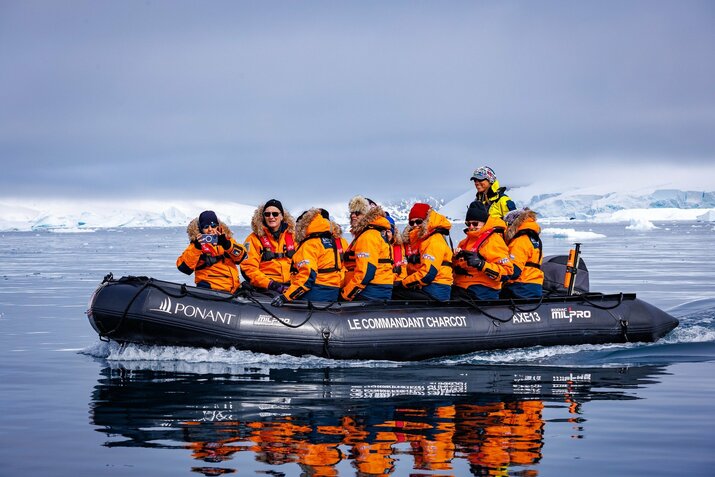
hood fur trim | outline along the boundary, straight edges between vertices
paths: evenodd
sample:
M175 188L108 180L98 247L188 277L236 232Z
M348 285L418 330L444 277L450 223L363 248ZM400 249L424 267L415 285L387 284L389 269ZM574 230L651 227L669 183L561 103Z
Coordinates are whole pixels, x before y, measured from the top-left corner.
M188 225L186 230L190 241L197 239L201 234L198 223L198 217L195 217ZM229 226L223 222L224 221L219 220L220 229L225 236L229 239L233 237L232 232Z
M263 213L266 205L259 205L254 212L251 222L251 227L254 234L261 239L265 234L263 219ZM283 216L283 222L287 224L287 232L295 233L295 220L288 211L284 211Z
M379 206L375 206L368 209L368 211L359 217L355 226L356 227L351 227L350 231L353 236L356 236L365 231L368 226L375 221L379 217L386 217L384 210Z
M525 223L530 222L534 222L535 227L538 233L540 228L536 222L537 213L530 209L525 208L523 212L516 218L512 224L508 226L505 235L505 239L507 242L511 240L518 231L523 227Z
M364 216L369 212L371 208L370 204L367 199L362 196L358 195L350 199L348 211L351 212L356 211L360 212Z
M342 238L342 228L337 222L331 221L330 222L331 228L331 232L334 238Z
M321 210L317 208L311 208L303 214L301 218L296 222L295 229L295 240L299 243L303 242L308 234L308 229L310 225L316 217L321 215Z

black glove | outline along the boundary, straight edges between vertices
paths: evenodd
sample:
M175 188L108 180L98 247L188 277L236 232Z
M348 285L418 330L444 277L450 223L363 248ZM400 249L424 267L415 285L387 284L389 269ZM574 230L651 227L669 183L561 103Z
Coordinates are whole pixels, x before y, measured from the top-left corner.
M467 258L466 259L466 263L471 267L475 268L480 271L484 268L485 264L485 262L483 258L476 254L473 254L473 255Z
M271 305L275 307L281 307L285 304L287 300L285 296L281 294L277 296L272 300Z
M277 292L282 293L288 288L288 286L282 283L274 281L275 280L270 280L268 287L269 290L272 290Z
M202 246L199 242L199 241L195 239L191 241L191 244L198 250L202 250Z
M227 238L225 234L220 234L217 240L217 244L222 247L226 251L228 251L232 246L232 242Z

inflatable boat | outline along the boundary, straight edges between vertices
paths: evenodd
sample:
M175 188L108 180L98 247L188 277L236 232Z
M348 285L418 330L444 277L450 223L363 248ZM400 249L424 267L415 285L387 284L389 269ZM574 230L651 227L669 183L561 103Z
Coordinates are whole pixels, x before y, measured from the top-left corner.
M143 277L128 276L116 279L109 274L92 295L87 313L90 323L102 339L120 342L156 345L232 348L270 354L312 355L334 359L357 359L411 361L490 350L521 347L657 341L678 325L678 319L630 294L606 294L592 293L543 297L539 299L483 301L463 300L439 303L430 300L332 303L293 302L278 308L269 305L273 297L245 290L231 294Z

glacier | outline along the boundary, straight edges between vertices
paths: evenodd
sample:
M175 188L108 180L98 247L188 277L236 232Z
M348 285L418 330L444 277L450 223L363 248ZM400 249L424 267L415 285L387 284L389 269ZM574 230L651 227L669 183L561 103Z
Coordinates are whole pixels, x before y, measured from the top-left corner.
M18 198L0 198L0 231L91 232L98 229L153 227L184 227L203 210L210 209L216 211L220 218L231 225L248 226L256 206L231 201L145 200L138 199L119 201L113 200L37 198L30 200ZM576 220L598 223L626 223L631 230L646 230L655 226L652 221L690 221L715 222L715 192L672 189L642 188L625 192L580 188L559 192L543 192L532 186L508 190L518 207L528 207L539 214L539 220L544 223L555 223ZM427 196L419 196L381 204L400 223L405 223L412 203L426 202L454 221L462 221L468 204L475 198L474 188L469 189L450 201ZM349 223L347 199L342 202L315 204L329 210L336 221L341 224ZM296 216L303 210L289 210Z

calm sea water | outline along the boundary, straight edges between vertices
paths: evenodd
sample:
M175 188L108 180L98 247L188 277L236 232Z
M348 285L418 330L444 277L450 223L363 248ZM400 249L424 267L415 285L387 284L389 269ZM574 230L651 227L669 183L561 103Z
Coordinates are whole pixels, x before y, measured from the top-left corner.
M115 230L68 234L42 232L1 234L0 263L0 474L41 476L110 475L401 475L638 476L712 475L715 420L715 256L715 232L711 224L657 223L659 229L646 232L628 231L624 226L569 223L567 227L603 233L608 237L583 243L593 291L632 292L681 318L681 326L659 343L543 348L484 353L418 363L339 362L316 358L272 357L239 351L119 346L98 341L84 314L90 294L106 273L142 275L182 282L188 280L173 265L186 243L185 233L178 229ZM569 239L545 239L546 254L565 253L571 245Z

